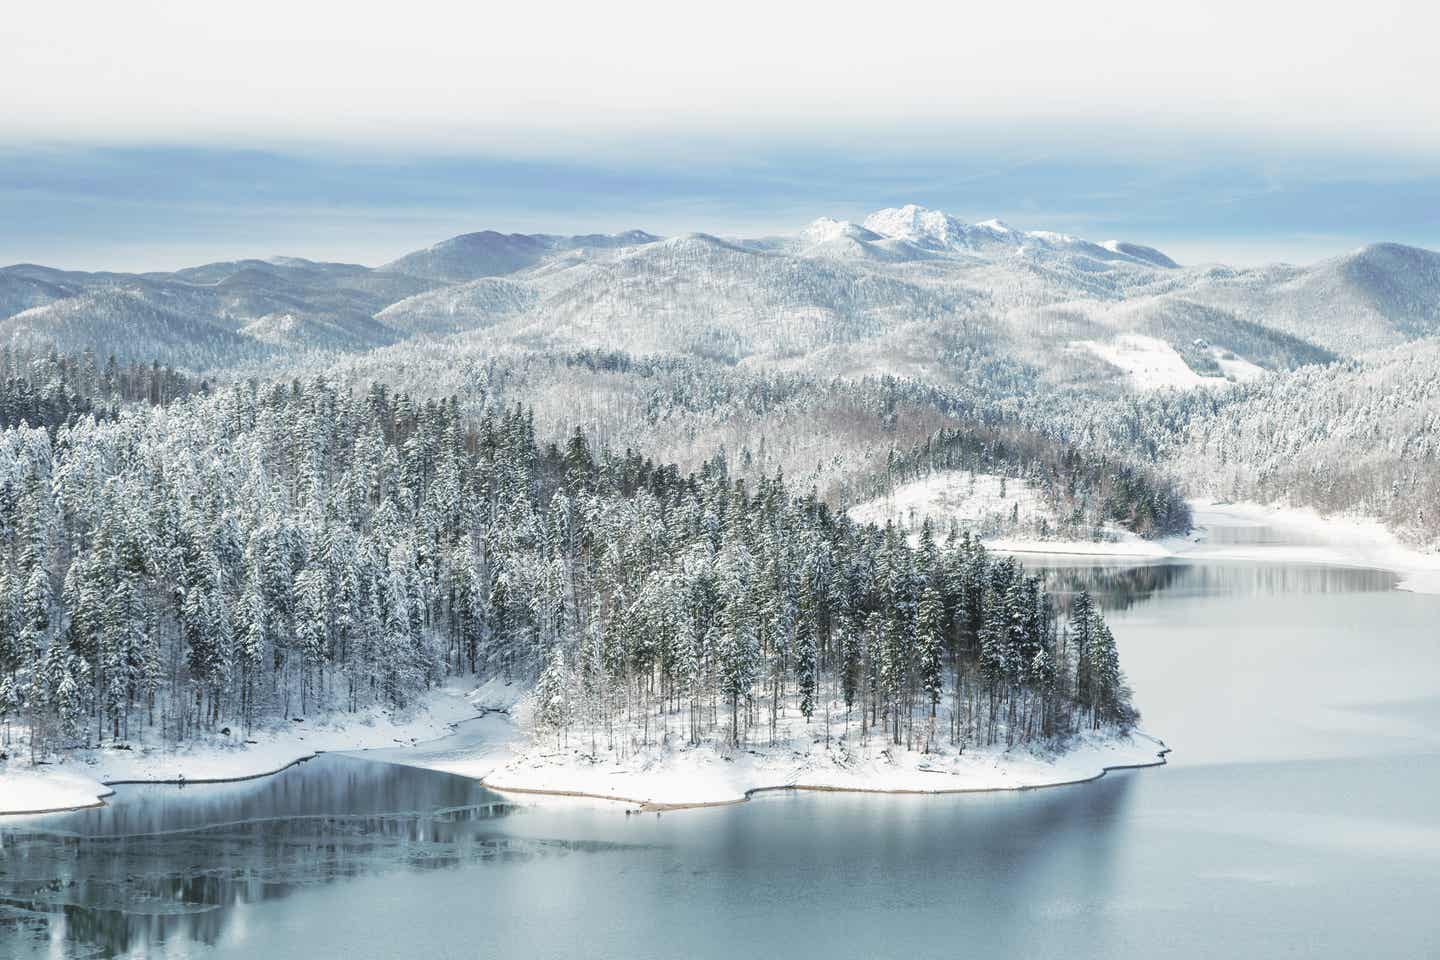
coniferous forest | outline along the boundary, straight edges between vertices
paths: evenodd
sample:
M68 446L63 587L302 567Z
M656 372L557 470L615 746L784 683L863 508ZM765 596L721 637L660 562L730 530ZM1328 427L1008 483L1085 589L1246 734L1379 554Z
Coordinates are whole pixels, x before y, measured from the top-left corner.
M449 674L497 675L540 686L540 721L559 732L581 725L595 735L644 740L679 717L691 742L763 743L783 712L848 724L921 750L935 743L1020 743L1134 719L1112 638L1094 604L1082 593L1065 612L1015 560L993 557L963 530L925 527L913 542L893 528L864 527L778 476L734 478L720 456L688 474L629 450L597 449L578 427L563 442L537 439L532 413L522 406L463 416L457 399L419 399L375 385L359 391L319 379L177 392L168 404L135 403L7 428L0 437L0 718L27 727L32 755L134 739L179 741L226 728L246 729L318 711L402 708Z

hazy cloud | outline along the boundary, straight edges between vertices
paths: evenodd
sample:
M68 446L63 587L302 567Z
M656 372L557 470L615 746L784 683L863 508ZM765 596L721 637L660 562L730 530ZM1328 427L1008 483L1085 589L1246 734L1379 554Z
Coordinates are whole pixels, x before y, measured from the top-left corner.
M43 260L74 266L166 267L214 256L285 253L376 262L465 229L788 232L817 215L858 216L875 207L914 200L972 218L1002 216L1020 225L1169 245L1182 259L1310 259L1376 238L1435 245L1440 159L1440 57L1436 57L1437 5L1380 0L1361 9L1321 3L936 4L624 4L282 3L265 0L229 7L144 0L123 4L14 4L0 20L0 261Z

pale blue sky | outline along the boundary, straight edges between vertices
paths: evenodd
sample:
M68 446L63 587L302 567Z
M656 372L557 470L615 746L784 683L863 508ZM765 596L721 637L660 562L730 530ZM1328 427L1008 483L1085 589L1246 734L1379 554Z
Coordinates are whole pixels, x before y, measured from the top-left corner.
M1352 6L1219 0L1195 9L1124 0L1104 6L1047 3L981 11L896 0L888 5L831 3L823 11L745 0L695 13L673 4L535 5L518 10L414 0L404 5L356 0L341 17L277 0L254 0L242 18L205 5L134 2L25 5L0 21L0 87L21 93L0 100L0 262L35 261L76 268L167 269L212 259L283 254L376 263L459 232L489 228L514 231L793 232L818 215L858 218L876 207L915 201L971 220L999 216L1021 227L1153 243L1183 262L1309 261L1379 239L1440 248L1440 68L1432 46L1440 21L1433 4L1377 0L1357 19Z

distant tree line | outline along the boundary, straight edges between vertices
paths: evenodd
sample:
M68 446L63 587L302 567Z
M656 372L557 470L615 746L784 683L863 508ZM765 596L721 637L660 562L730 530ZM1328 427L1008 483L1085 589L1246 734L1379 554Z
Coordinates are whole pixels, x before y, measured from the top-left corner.
M158 362L120 364L113 356L100 365L93 354L65 355L52 350L37 353L10 347L0 348L0 428L24 424L52 431L89 415L101 419L113 418L122 404L133 403L161 405L196 392L208 392L208 384Z
M1054 534L1089 535L1113 523L1146 538L1187 533L1191 527L1191 512L1185 498L1174 482L1153 469L1133 465L1117 455L1085 449L1005 421L998 425L975 424L944 428L903 454L891 452L883 472L858 485L861 498L890 494L899 484L927 477L931 472L961 470L1015 477L1037 490L1060 519Z
M1282 376L1267 377L1222 390L1168 391L1111 401L1078 398L1036 406L1033 416L1072 444L1172 472L1193 495L1312 507L1324 513L1357 514L1378 518L1402 535L1422 545L1440 544L1440 342L1433 338L1363 358L1301 367Z

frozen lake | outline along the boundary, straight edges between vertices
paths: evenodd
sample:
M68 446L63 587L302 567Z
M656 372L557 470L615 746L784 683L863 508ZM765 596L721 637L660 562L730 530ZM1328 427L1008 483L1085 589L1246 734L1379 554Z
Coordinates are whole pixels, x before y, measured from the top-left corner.
M0 956L389 957L906 957L991 955L1040 958L1440 956L1440 645L1440 598L1396 591L1390 573L1295 564L1038 560L1058 590L1088 584L1105 606L1148 729L1175 748L1170 767L1110 775L1093 784L1023 793L943 797L771 794L738 806L629 818L610 805L520 809L462 777L331 755L270 778L233 785L121 788L106 808L0 823ZM1263 532L1248 530L1245 542L1268 543Z

